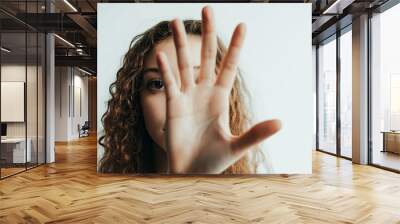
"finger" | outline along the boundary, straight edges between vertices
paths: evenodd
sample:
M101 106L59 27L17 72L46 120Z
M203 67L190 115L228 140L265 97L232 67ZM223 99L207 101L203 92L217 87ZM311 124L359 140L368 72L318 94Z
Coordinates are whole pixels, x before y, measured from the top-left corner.
M202 13L202 35L201 62L200 71L199 82L206 81L210 81L214 79L215 73L215 68L217 49L217 38L215 29L215 25L213 12L211 7L208 6L203 8Z
M223 59L222 64L222 68L217 80L217 85L219 85L231 89L233 85L236 76L237 70L237 66L239 59L240 51L242 47L245 35L246 29L243 22L236 27L231 39L231 41L227 52Z
M164 52L160 52L156 54L157 62L157 63L161 73L165 87L166 91L167 99L169 99L177 95L179 91L177 84L172 72L170 65L166 56Z
M270 120L262 122L254 126L249 130L240 136L234 138L231 143L231 148L234 153L239 153L243 152L250 147L258 143L274 134L279 131L281 127L281 123L280 120Z
M192 87L194 84L194 80L193 75L192 66L190 61L189 48L186 32L183 23L179 19L175 19L172 23L172 28L173 38L175 46L177 57L181 83L181 88L186 89Z

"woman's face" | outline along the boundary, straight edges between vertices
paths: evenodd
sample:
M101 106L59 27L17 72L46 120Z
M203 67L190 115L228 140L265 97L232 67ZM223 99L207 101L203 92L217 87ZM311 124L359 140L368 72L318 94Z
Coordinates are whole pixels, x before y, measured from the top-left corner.
M164 128L166 120L166 96L164 91L164 87L161 74L158 69L156 58L156 53L160 51L164 52L168 58L172 70L175 74L179 73L174 43L172 37L166 39L157 43L152 51L146 58L144 62L144 69L152 69L143 74L143 87L140 93L140 99L146 128L150 136L156 144L165 150L166 148L164 142ZM197 79L200 66L201 50L201 36L197 35L192 35L188 34L189 54L191 61L194 66L194 74L196 79Z

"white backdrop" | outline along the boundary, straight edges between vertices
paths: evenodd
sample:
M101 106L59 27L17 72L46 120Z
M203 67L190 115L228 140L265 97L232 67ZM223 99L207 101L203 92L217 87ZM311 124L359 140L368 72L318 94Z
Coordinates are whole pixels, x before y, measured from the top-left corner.
M206 4L200 3L183 4L179 3L160 4L154 3L99 3L98 8L98 79L98 111L98 137L102 132L101 117L106 110L106 102L110 97L108 90L109 86L116 78L116 73L122 64L123 57L126 52L133 37L141 33L162 20L171 20L177 17L184 19L201 19L201 8L206 5L212 5L215 15L218 34L227 47L235 26L242 21L247 25L246 39L241 53L240 67L243 71L244 82L250 93L252 111L256 121L274 118L280 118L283 124L281 131L263 143L262 147L268 159L270 169L261 171L265 173L309 174L312 170L313 122L312 63L311 20L311 4L223 3ZM103 156L103 149L98 144L98 160Z

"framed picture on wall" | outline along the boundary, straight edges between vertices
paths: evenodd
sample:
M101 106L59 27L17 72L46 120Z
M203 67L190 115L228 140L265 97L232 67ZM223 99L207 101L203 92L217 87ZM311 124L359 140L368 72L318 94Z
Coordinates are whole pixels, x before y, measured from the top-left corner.
M205 4L201 3L181 4L139 4L106 4L98 4L98 105L98 172L113 173L205 174L265 174L288 173L311 173L311 155L313 136L313 115L311 24L311 4Z

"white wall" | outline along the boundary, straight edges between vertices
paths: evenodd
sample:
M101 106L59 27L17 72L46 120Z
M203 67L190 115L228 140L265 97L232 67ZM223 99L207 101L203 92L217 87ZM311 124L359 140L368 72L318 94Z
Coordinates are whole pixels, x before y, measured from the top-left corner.
M12 81L25 82L26 69L28 69L28 74L31 69L33 68L31 66L25 67L25 63L24 65L15 64L1 65L1 81ZM25 123L23 122L8 122L7 125L7 136L10 137L25 137ZM1 108L1 110L7 110L7 108Z
M87 76L83 77L81 72L75 69L74 72L74 83L73 81L74 89L72 99L74 99L74 107L72 108L72 112L71 129L71 133L72 138L78 138L79 133L77 128L78 124L83 125L85 121L88 121L88 78ZM79 107L81 107L81 112L79 111ZM77 92L80 90L80 93ZM80 95L80 100L79 97L79 93ZM77 101L81 101L80 103Z
M55 70L56 75L55 78L55 135L55 141L66 141L68 138L68 130L67 119L69 115L68 112L68 102L69 98L68 93L69 80L68 71L67 73L68 67L56 67Z
M79 138L78 137L78 124L83 125L88 119L88 78L81 72L75 68L69 67L56 67L55 87L55 141L67 141ZM82 112L80 113L78 105L82 105ZM80 89L81 101L79 104L79 91Z
M36 86L36 80L34 80L30 77L31 73L36 75L36 66L29 66L25 67L25 65L11 64L1 65L1 81L12 81L25 82L26 71L27 71L28 77L29 86ZM29 123L28 126L28 138L30 133L32 133L34 129L36 137L36 121L37 117L36 113L31 113L32 111L36 111L36 87L34 88L27 88L27 106L32 108L28 108L27 119ZM7 137L25 137L25 122L7 122ZM9 108L1 108L1 110L6 110ZM35 120L34 124L30 123ZM32 131L29 129L32 128Z
M42 66L36 67L31 65L25 66L25 64L15 64L3 64L1 67L1 81L23 82L26 83L26 108L22 107L22 112L25 113L25 108L27 117L26 121L20 122L7 122L7 137L12 138L24 138L26 133L27 138L31 140L31 144L32 156L34 162L39 158L39 163L44 163L44 133L45 135L44 126L45 123L44 118L44 83L42 70ZM9 108L1 108L2 111L7 110L12 110ZM37 157L35 153L39 153L39 156ZM2 96L3 98L8 96Z

